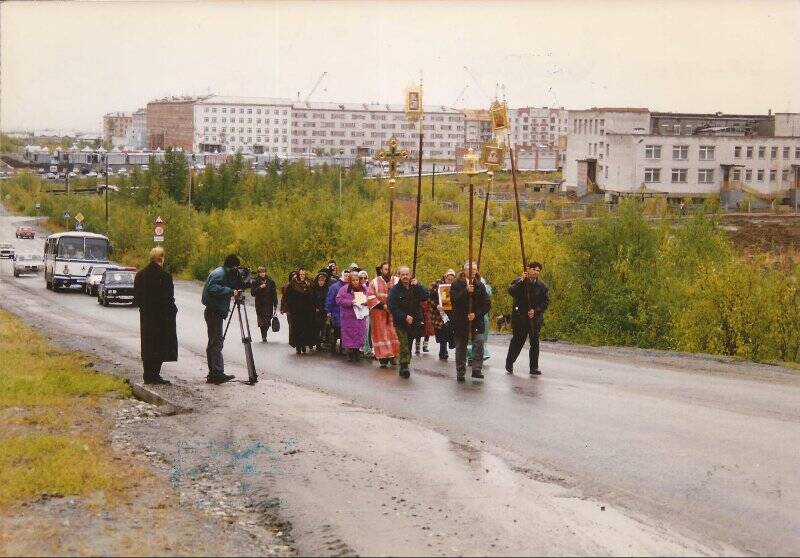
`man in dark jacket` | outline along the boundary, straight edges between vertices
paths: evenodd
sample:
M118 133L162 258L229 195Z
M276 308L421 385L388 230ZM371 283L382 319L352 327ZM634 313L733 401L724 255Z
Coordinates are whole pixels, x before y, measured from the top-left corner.
M549 291L545 283L539 278L542 268L542 264L534 261L529 263L525 275L513 282L508 291L513 298L512 325L513 335L510 343L506 361L506 370L508 374L513 374L513 366L524 344L527 337L530 341L529 355L530 365L530 375L540 375L539 364L539 336L543 323L544 314L549 304Z
M423 286L418 283L416 278L412 278L410 269L406 266L401 266L398 270L399 282L389 290L388 304L393 320L400 345L399 362L400 366L399 373L401 378L410 378L409 366L411 358L411 340L419 336L423 323L423 314L420 302L428 299L429 293Z
M480 356L471 360L472 378L482 379L483 352L484 317L490 308L488 292L477 273L477 265L472 263L472 281L469 280L469 263L467 263L459 277L451 286L451 299L453 307L452 316L452 328L455 345L455 352L457 381L463 382L465 378L467 347L471 334L472 348L472 354ZM472 299L470 312L470 295Z
M262 337L262 342L266 342L272 319L275 314L278 305L277 288L273 279L268 275L265 267L259 267L257 275L254 279L251 289L251 295L253 296L257 317L257 321Z
M208 343L206 351L209 371L207 378L207 383L220 384L232 380L236 376L224 374L224 362L222 353L223 343L223 329L224 321L228 315L231 298L237 298L241 292L235 288L237 279L235 275L240 264L239 258L234 254L230 254L225 260L223 265L211 271L208 276L202 294L202 302L205 307L204 316L207 325Z
M144 371L143 378L145 384L171 384L160 375L163 362L176 362L178 355L178 347L176 331L176 319L177 309L174 298L174 285L171 275L163 269L165 253L163 248L157 247L150 250L150 264L136 274L134 282L134 295L140 314L141 354Z

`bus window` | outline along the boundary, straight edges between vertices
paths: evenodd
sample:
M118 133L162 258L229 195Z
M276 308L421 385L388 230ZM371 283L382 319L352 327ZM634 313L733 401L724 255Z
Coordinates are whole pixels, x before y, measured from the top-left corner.
M58 240L58 250L57 257L69 259L83 259L85 255L84 252L84 238L63 237Z
M104 261L108 259L108 241L103 238L85 238L86 256L89 259L99 261Z

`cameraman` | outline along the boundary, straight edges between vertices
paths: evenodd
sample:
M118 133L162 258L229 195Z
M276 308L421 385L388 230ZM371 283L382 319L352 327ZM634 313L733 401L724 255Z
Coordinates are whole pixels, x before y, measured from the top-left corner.
M208 337L207 356L209 371L206 382L218 385L232 380L236 376L224 374L224 364L222 352L223 346L223 329L224 321L228 315L231 297L237 298L240 294L240 279L238 273L240 262L239 258L234 254L230 254L225 259L223 265L211 271L208 276L202 294L202 302L205 307L204 316L207 326Z

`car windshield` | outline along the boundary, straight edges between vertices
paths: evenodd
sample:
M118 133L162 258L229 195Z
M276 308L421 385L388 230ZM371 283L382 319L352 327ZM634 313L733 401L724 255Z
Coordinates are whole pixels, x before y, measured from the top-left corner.
M118 272L107 272L105 275L105 280L106 284L111 285L133 285L134 279L134 274L131 272L116 271Z
M107 268L103 266L95 266L90 269L90 273L89 274L93 276L101 276Z
M25 255L21 255L17 256L17 259L21 261L31 261L42 260L41 256L31 255L33 254L29 254Z

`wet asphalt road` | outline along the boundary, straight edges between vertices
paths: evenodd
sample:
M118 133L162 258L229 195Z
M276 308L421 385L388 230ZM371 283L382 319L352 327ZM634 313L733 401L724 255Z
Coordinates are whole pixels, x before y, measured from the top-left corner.
M651 364L646 356L623 359L546 350L542 357L543 377L528 378L521 359L517 364L518 374L508 377L502 368L506 346L491 342L485 382L455 383L453 362L439 363L434 342L430 353L412 360L412 379L402 382L393 371L380 370L375 363L351 364L323 353L297 356L287 344L286 321L282 318L282 332L271 335L269 344L253 343L259 373L332 394L390 415L404 417L452 437L462 436L498 445L525 462L555 471L586 496L608 501L643 515L668 530L684 533L699 541L723 544L749 554L800 554L800 375L787 371L768 374L738 367L730 374L694 370L696 360L676 358L674 365ZM102 308L94 299L80 293L53 293L45 290L43 276L12 278L7 261L0 263L2 296L12 292L47 303L30 305L33 313L52 312L74 318L75 328L91 328L113 338L132 353L138 351L138 311L125 307ZM199 283L176 282L180 350L204 355L205 335ZM13 240L19 251L41 251L43 239L14 241L12 225L21 219L1 216L0 241ZM243 365L243 351L235 330L226 342L225 361ZM204 373L168 363L163 370L166 377L196 378Z

